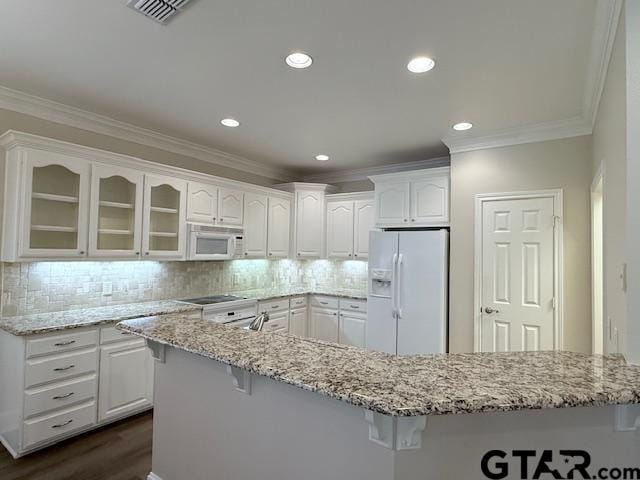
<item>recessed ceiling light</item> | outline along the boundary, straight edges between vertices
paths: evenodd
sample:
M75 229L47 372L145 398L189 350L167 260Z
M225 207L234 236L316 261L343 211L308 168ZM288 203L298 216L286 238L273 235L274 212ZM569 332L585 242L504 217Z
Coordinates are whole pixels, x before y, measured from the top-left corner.
M313 63L313 59L308 55L304 53L300 52L294 52L289 55L285 58L285 62L292 68L301 69L308 68Z
M473 126L473 124L468 122L461 122L461 123L454 124L452 128L457 131L463 131L471 129Z
M409 61L407 68L410 72L415 73L424 73L429 71L433 69L435 65L435 61L428 57L416 57Z
M320 155L316 155L315 159L319 161L327 161L331 158L328 155L324 154L318 154Z
M232 118L226 118L222 120L221 121L220 123L225 126L228 127L234 128L239 126L240 124L240 122Z

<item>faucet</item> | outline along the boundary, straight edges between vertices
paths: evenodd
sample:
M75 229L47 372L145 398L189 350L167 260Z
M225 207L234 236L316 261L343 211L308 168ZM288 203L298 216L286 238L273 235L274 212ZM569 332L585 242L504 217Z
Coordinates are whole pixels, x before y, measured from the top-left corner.
M248 328L251 330L256 331L262 331L264 324L265 323L269 321L269 316L267 312L265 312L267 311L263 312L254 319L250 324Z

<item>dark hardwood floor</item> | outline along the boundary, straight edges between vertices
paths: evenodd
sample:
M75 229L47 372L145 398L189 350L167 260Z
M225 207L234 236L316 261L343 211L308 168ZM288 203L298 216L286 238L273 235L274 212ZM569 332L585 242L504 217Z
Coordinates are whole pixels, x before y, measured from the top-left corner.
M18 459L14 460L4 447L0 444L0 479L9 480L145 480L151 469L152 423L152 413L148 412L65 441L61 443Z

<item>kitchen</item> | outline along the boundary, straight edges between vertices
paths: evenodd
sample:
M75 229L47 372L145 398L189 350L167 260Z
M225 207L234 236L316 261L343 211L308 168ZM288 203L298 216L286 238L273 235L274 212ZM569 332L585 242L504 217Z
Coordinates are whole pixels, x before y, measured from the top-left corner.
M635 111L633 38L640 15L634 2L595 1L562 7L556 14L580 18L563 38L583 47L583 67L604 64L596 83L572 94L581 110L582 100L599 91L593 110L567 119L547 104L547 124L535 123L535 107L546 94L560 102L563 81L584 82L582 70L568 61L552 88L531 81L527 108L511 108L504 96L499 106L512 114L508 130L469 105L459 116L429 130L439 147L372 160L406 132L392 130L375 142L364 142L370 131L353 129L361 147L344 140L329 147L313 147L312 166L301 165L297 141L287 153L257 130L249 112L216 120L218 141L207 146L100 115L46 97L45 89L22 92L10 77L0 79L0 143L3 149L2 300L0 327L0 440L5 447L0 468L10 478L233 478L443 478L481 478L481 457L488 449L585 449L596 465L637 467L640 384L636 317L635 253L624 248L635 241L635 190L623 186L635 178L635 121L623 113ZM136 1L102 7L107 14L164 41L219 9L236 22L236 12L200 2L167 10L177 18L157 19ZM316 46L311 56L295 50L264 76L283 82L290 91L306 91L303 79L324 74L323 62L336 53ZM443 46L435 60L420 55L401 66L402 90L410 99L416 86L449 74ZM138 442L73 456L89 444L139 429L147 433ZM540 53L526 61L546 66L554 47L539 36L522 42ZM598 180L603 184L605 228L598 231L593 202ZM135 470L118 469L129 448L145 452ZM527 15L544 15L546 9L521 2L518 21L523 29ZM250 160L249 145L258 146L283 161ZM4 19L24 20L27 10L16 1ZM4 20L0 31L19 46L11 25ZM456 8L439 6L441 18L450 18ZM387 7L378 4L370 13L379 20ZM488 8L497 16L505 11L497 0ZM560 35L550 19L540 30ZM423 115L418 107L403 105L407 115ZM501 49L502 66L517 64ZM294 9L299 16L314 8L307 3ZM56 457L59 471L43 470ZM472 10L468 1L458 0L454 4ZM352 162L348 170L334 162ZM91 463L111 464L90 470Z

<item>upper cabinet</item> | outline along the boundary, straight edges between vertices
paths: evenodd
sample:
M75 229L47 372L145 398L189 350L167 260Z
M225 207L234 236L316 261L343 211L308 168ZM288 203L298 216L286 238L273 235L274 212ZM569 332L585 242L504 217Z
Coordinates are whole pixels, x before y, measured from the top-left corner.
M93 165L91 177L91 196L89 222L89 256L94 257L125 258L138 258L141 254L143 192L144 174L138 171L115 166L103 165Z
M218 209L218 188L214 186L196 182L188 182L188 188L187 211L187 221L191 222L212 224L216 222Z
M369 231L374 228L374 204L372 192L331 195L327 196L326 220L327 230L327 258L358 259L366 259L368 255L368 245Z
M219 188L218 205L218 223L223 226L243 226L244 196L243 192L236 190L224 188Z
M268 215L267 240L268 258L285 258L289 256L290 250L290 235L291 213L291 201L287 199L275 197L268 198Z
M169 177L150 175L145 176L144 195L143 227L142 232L143 237L142 246L144 258L182 259L185 255L186 239L186 199L187 187L186 182Z
M354 204L354 258L359 259L364 259L368 258L369 248L369 232L374 229L375 225L374 218L374 199L372 197L364 200L356 200Z
M449 225L449 207L450 171L449 167L431 169L374 176L369 178L375 183L375 225L381 228L392 227L436 227Z
M268 199L266 195L252 194L249 193L244 196L244 217L245 221L244 230L244 256L248 258L264 258L267 254L267 227L268 205Z
M15 199L5 203L4 211L22 206L18 213L22 218L22 227L17 243L19 256L28 258L51 257L80 258L86 255L87 227L89 200L90 164L67 156L34 149L21 151L24 171L21 202L15 206ZM10 190L17 188L15 180L7 177L7 185Z

